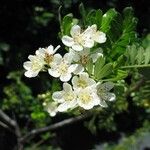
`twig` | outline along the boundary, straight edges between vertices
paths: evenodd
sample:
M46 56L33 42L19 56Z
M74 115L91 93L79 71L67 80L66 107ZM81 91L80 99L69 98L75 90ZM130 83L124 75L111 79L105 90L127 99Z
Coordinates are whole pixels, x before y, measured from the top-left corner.
M13 127L17 126L16 125L16 122L12 119L5 113L0 109L0 117L9 125Z
M0 126L1 126L6 129L9 130L11 130L9 126L6 124L0 121Z
M50 125L42 128L36 129L34 129L32 130L23 137L22 136L21 142L23 143L27 141L27 139L29 139L31 137L35 136L35 135L43 133L47 131L52 131L57 129L60 128L64 127L64 126L72 124L81 120L83 120L91 116L91 113L89 113L79 116L63 120L63 121Z
M17 121L12 119L4 112L0 109L0 116L8 125L13 127L15 129L14 134L15 134L17 138L17 142L19 142L17 144L18 150L23 150L23 145L20 139L21 139L21 132L18 125ZM4 126L4 123L3 124Z

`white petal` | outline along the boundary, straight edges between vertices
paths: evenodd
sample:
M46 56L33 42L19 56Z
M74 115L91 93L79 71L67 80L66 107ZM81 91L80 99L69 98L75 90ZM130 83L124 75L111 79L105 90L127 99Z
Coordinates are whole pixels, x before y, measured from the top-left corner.
M60 104L57 109L58 109L59 112L63 112L68 110L66 109L69 109L69 107L67 103L65 102L61 104Z
M94 40L90 39L86 39L82 44L84 47L88 48L92 48L94 45Z
M78 66L78 64L73 64L69 66L68 71L71 73L75 71Z
M80 59L79 53L76 51L70 48L69 51L70 55L71 55L74 62L78 62ZM81 50L81 52L82 52L82 51Z
M62 60L62 56L59 54L55 54L53 59L53 63L58 64L60 64Z
M71 101L70 101L68 105L69 105L69 108L75 108L77 105L77 100L76 99Z
M60 74L56 69L50 69L52 68L48 69L48 73L52 76L57 78L58 76L59 78Z
M114 87L114 83L112 82L107 82L101 85L101 87L107 91L109 91Z
M93 103L83 104L85 103L82 103L79 99L78 104L79 106L84 108L84 109L88 110L94 107Z
M79 55L84 56L88 56L90 53L90 49L88 48L86 48L80 52L79 51Z
M73 56L72 57L71 53L66 53L63 58L64 60L65 61L70 64L72 62Z
M29 55L28 58L30 61L34 60L36 56L34 55Z
M72 38L68 36L63 36L62 39L63 44L69 47L71 47L74 43L74 42L73 38Z
M32 63L29 61L23 63L23 67L27 70L29 70L31 67Z
M39 71L38 72L26 71L24 74L25 76L29 78L34 77L36 77L38 75Z
M79 77L75 76L72 78L72 83L74 88L77 88L78 78Z
M38 48L40 49L36 50L35 54L37 55L41 55L43 58L45 54L45 49L43 48Z
M94 32L95 34L97 27L96 25L91 25L93 26L89 26L82 34L83 38L85 39L89 38L88 39L92 37L93 35Z
M80 35L80 33L81 29L79 25L74 25L71 29L70 33L72 37Z
M102 107L107 107L108 106L106 102L102 100L101 99L99 105Z
M83 48L80 44L76 43L75 42L72 46L72 49L76 51L82 51L83 49Z
M74 72L72 73L77 74L79 74L83 72L84 71L84 67L80 64L78 64L78 65Z
M116 100L116 95L113 93L108 93L108 101L112 101Z
M69 92L73 90L72 89L71 85L67 83L63 83L63 88L65 92Z
M106 34L102 32L99 31L98 30L94 36L94 40L99 43L102 43L106 42Z
M89 74L85 72L84 72L80 74L80 78L84 80L90 79L89 78Z
M91 57L94 63L96 62L99 57L103 57L103 55L104 54L100 53L96 52L98 53L91 54Z
M64 101L62 98L63 98L63 92L61 91L56 91L58 92L54 92L52 95L52 99L60 103Z
M49 53L47 54L54 54L54 47L52 45L48 46L45 50Z
M66 73L68 74L63 74L60 76L60 80L63 82L65 82L69 81L71 77L71 73Z

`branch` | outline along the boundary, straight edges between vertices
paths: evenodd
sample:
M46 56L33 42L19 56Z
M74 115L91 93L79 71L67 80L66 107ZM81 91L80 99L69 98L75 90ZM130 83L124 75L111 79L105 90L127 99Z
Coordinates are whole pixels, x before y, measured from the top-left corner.
M88 113L83 115L75 117L74 117L67 119L64 120L60 122L56 123L53 124L48 126L36 129L34 129L32 130L23 137L22 137L21 141L22 143L26 142L27 138L28 140L29 138L39 134L43 133L47 131L51 131L55 130L59 128L61 128L67 125L73 124L74 123L85 119L91 116L91 113Z
M0 117L9 125L13 127L17 126L16 125L16 121L15 121L12 119L4 112L0 109Z

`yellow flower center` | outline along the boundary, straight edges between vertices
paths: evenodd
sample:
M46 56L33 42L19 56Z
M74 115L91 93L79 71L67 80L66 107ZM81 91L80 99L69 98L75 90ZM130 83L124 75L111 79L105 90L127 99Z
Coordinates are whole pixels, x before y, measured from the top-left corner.
M80 99L82 102L82 103L86 104L90 102L91 98L91 97L90 93L84 92L85 93L81 93L80 98Z
M60 74L64 74L67 73L68 67L68 65L67 64L63 62L63 63L60 64L58 70Z
M36 72L37 71L42 68L42 66L37 60L33 60L32 63L32 67L31 65L32 70ZM39 59L39 61L40 61L40 60Z
M74 37L74 41L80 44L84 41L83 40L81 36L79 35L78 35Z
M64 99L67 101L72 101L74 98L74 94L71 92L67 93L64 94Z
M84 88L88 86L87 82L83 79L79 79L77 85L79 87Z

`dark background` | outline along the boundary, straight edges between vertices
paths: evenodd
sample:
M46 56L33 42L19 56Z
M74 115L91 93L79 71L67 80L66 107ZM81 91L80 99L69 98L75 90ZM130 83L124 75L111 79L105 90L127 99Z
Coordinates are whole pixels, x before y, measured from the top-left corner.
M10 84L11 81L6 78L9 72L16 70L23 70L22 63L27 60L27 56L34 53L37 48L47 46L51 44L55 45L61 44L58 35L59 30L58 13L58 9L61 4L62 6L62 15L72 12L76 17L80 17L78 6L82 1L85 6L85 8L89 9L93 8L96 9L101 8L104 12L110 8L115 7L120 13L126 6L132 6L135 11L135 15L139 20L137 28L138 36L143 38L150 30L150 9L149 0L87 0L83 1L75 0L55 0L2 0L0 2L0 44L3 43L7 44L9 46L8 51L2 51L1 53L3 60L3 64L0 65L0 96L1 100L4 97L3 92L3 87ZM88 129L84 128L82 123L78 123L67 127L62 130L56 132L56 139L51 142L55 145L59 145L65 150L87 150L92 147L93 143L96 143L101 137L102 141L110 141L118 139L118 133L109 133L102 131L96 135L92 135ZM14 146L16 141L14 136L0 127L0 150L12 150L12 145ZM32 88L33 94L35 95L44 90L45 87L39 78L30 80L23 77L22 78L23 81ZM36 11L35 7L42 7L45 11L53 13L51 18L46 20L46 23L41 22L36 19L36 16L40 16L42 14L40 12ZM131 121L129 125L123 124L120 130L128 131L133 130L138 126L134 121L132 117L127 114L125 116L126 119L119 119L118 121L122 122L127 119ZM40 86L35 86L38 84Z

